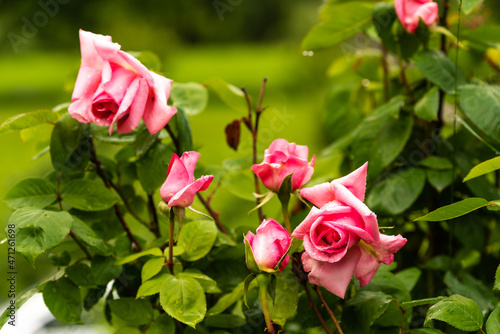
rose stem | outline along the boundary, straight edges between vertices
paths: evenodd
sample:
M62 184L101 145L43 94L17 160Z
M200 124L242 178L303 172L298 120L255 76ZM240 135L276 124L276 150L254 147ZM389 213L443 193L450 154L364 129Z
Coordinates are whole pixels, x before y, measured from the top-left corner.
M93 258L88 250L77 237L74 232L70 230L69 234L86 255L88 259L89 259ZM62 204L62 200L60 192L61 173L58 174L57 191L57 200L59 205L60 211L64 211Z
M259 289L259 299L263 312L267 328L267 331L272 334L274 334L275 333L274 328L272 322L270 318L270 313L268 305L267 294L267 284L269 283L269 279L264 275L266 274L262 274L257 276L257 278Z
M283 202L281 202L282 206L282 211L284 219L285 225L285 227L290 235L292 233L291 229L291 225L289 216L288 205L289 201Z
M224 234L228 235L228 233L222 224L219 218L219 213L214 210L213 209L210 204L203 196L203 195L198 192L196 194L199 199L210 214L214 220L217 226ZM168 123L165 126L166 131L167 131L171 138L174 144L176 151L176 152L179 156L182 152L181 151L179 142L175 136L171 128Z
M171 274L174 275L174 268L173 255L174 237L175 221L175 217L174 210L170 210L169 217L169 254L168 267Z
M151 228L150 227L145 221L140 218L130 205L130 204L123 194L120 187L114 184L111 180L107 180L109 184L118 194L122 200L129 213L139 222L149 228Z
M246 90L243 86L241 89L243 91L247 105L248 109L248 122L246 123L252 135L252 158L253 164L257 164L257 131L256 127L258 126L258 119L260 114L256 112L256 117L255 126L252 122L252 109L250 99ZM260 194L260 188L258 176L253 172L255 190L257 194ZM258 214L258 218L259 222L263 222L264 218L263 212L261 206L257 210ZM256 198L257 207L260 203L260 198Z
M157 238L161 237L161 234L159 228L158 218L155 205L154 206L153 193L147 195L148 199L148 207L152 220L150 230L154 233Z
M334 323L337 329L339 334L344 334L341 328L339 323L331 309L329 307L322 295L320 290L318 286L316 285L314 288L323 305L326 309Z
M333 334L333 333L327 325L320 313L315 304L306 282L306 283L302 285L304 286L309 302L309 304L313 309L313 310L323 327L326 331L329 334Z
M136 249L140 252L142 249L135 237L131 232L122 214L118 204L114 204L115 213L126 233L128 237L132 243L132 247ZM97 157L93 140L93 139L90 135L91 153L91 161L96 165L96 169L98 174L107 188L110 188L110 184L107 179L102 169L101 164Z

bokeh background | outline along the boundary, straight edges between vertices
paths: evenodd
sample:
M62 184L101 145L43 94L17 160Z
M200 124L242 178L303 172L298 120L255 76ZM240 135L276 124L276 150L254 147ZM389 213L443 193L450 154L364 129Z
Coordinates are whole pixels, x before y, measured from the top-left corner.
M126 51L150 50L158 55L162 63L162 74L178 82L204 82L217 76L238 87L244 86L255 99L258 95L262 79L267 76L268 82L264 103L268 108L261 121L260 154L274 138L285 138L290 141L309 146L311 153L318 153L326 144L324 135L327 130L322 126L324 97L329 83L325 71L335 50L313 55L300 51L300 41L316 21L321 0L271 1L257 0L174 1L156 0L142 1L62 0L20 1L0 0L0 123L15 115L39 109L48 109L69 101L80 63L78 30L82 29L110 36ZM46 155L33 159L47 146L52 125L43 125L21 135L15 132L0 135L1 164L0 169L0 199L4 198L10 188L24 178L42 176L50 170L50 156ZM191 117L195 145L202 155L201 161L207 166L221 164L223 160L249 156L250 135L243 129L242 143L239 152L235 152L225 145L224 129L227 124L243 115L227 107L214 95L210 95L209 107L201 114ZM30 288L50 277L55 271L44 254L36 261L37 269L33 269L23 257L17 255L17 293ZM0 200L0 230L3 231L12 211ZM0 305L7 303L7 290L2 278L0 282ZM253 206L251 201L236 202L245 213ZM0 257L0 271L6 272L7 255ZM6 254L6 243L0 245L0 254ZM243 224L247 217L242 217Z

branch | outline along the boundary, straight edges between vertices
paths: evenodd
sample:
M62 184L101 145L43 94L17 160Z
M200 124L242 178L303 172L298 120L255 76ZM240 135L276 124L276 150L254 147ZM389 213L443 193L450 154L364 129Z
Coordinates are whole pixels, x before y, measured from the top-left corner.
M339 334L344 334L341 328L339 323L331 309L329 307L322 295L320 290L318 286L316 285L314 288L323 305L326 309L334 323L337 329ZM403 322L404 324L404 319Z

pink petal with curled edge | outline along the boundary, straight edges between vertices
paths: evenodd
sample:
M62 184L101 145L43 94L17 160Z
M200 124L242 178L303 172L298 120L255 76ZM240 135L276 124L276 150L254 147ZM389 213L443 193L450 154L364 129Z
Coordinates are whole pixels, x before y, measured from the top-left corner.
M381 263L389 265L394 261L394 254L402 248L406 244L407 240L400 235L394 236L381 234L379 243L370 244L364 247L362 246L359 247L362 253L360 260L356 268L355 273L356 278L360 281L360 285L363 286L369 283L375 275ZM368 251L367 247L373 247L372 251Z
M437 20L438 16L438 4L434 2L429 2L419 7L415 15L422 18L424 22L428 25L432 24L433 23Z
M127 53L123 51L119 51L118 54L122 59L140 75L145 79L149 87L154 86L155 82L151 71L148 70L139 60Z
M304 220L296 227L292 233L292 236L303 240L305 236L309 234L312 224L317 220L322 220L321 214L321 210L315 207L313 207L308 214Z
M301 189L300 194L303 198L309 201L314 205L320 208L326 204L335 200L336 198L332 188L330 182L326 182L314 186L309 188L305 188Z
M311 284L315 284L326 288L327 290L343 299L347 288L350 282L361 254L360 250L357 247L352 249L345 255L343 259L338 262L332 263L317 261L312 258L305 252L302 255L302 261L305 271L309 272L308 279Z
M267 151L268 154L272 154L275 152L279 152L288 153L288 147L290 144L287 140L279 138L280 139L275 139L270 145Z
M195 195L198 191L206 190L209 186L214 177L211 175L207 176L203 176L194 182L188 185L179 191L172 197L168 203L169 207L177 206L182 207L188 207L193 203Z
M351 192L355 196L361 201L364 202L366 187L367 172L368 162L366 163L354 171L347 175L338 179L331 181L333 182L341 184Z
M136 73L130 70L111 64L111 76L108 82L103 80L103 88L106 93L114 99L117 104L121 104L129 87L138 77Z
M80 43L81 55L81 67L90 67L98 70L101 69L102 63L102 59L97 52L95 46L95 42L99 40L102 43L109 43L113 44L110 36L105 36L85 31L80 29L79 32Z
M91 111L92 109L92 102L94 93L97 89L101 81L101 75L100 71L91 67L84 67L82 66L79 71L72 97L72 102L69 107L68 110L72 117L80 122L87 123L94 122L94 118Z
M167 101L170 93L171 85L171 80L161 76L151 71L154 81L154 86L150 87L150 94L143 118L144 121L150 133L154 134L161 130L168 122L174 114L178 111L172 107L167 105Z
M263 162L264 163L253 165L251 168L253 172L257 175L265 187L273 191L277 192L279 188L279 181L277 178L277 174L276 168L267 163Z
M148 87L146 82L143 78L137 77L139 84L138 88L128 110L128 116L117 120L117 129L119 133L129 133L133 131L139 124L142 117L147 100L148 96ZM124 100L127 98L127 94ZM122 103L123 106L123 100Z
M163 200L168 203L173 196L178 192L185 187L190 184L189 179L189 175L184 165L177 155L174 153L168 167L166 180L160 189L160 193Z
M378 224L376 216L367 206L356 197L348 190L343 185L332 182L331 185L334 192L338 201L356 210L363 219L365 225L363 230L366 232L361 235L359 235L363 240L369 243L376 242L379 240L380 233L378 228Z
M190 177L190 182L194 182L194 174L195 166L201 154L195 151L190 151L188 152L184 152L181 157L180 159L183 163Z

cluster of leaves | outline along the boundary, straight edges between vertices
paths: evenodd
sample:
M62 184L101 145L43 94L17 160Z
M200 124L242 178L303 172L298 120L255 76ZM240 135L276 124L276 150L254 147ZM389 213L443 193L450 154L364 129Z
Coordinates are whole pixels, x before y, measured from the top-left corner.
M346 333L415 333L500 332L499 297L493 289L500 289L499 251L500 231L497 221L499 170L498 160L500 107L500 89L491 73L500 71L498 25L476 27L470 22L483 20L488 7L479 0L463 0L461 10L446 0L440 1L441 26L429 28L421 22L415 34L408 34L400 25L391 2L330 0L322 6L319 23L305 37L302 47L309 52L335 46L343 53L334 59L327 73L337 82L326 98L324 123L331 143L319 156L313 184L345 174L369 160L367 205L377 214L380 224L406 236L408 243L396 256L397 264L382 267L372 281L362 288L353 282L344 301L315 286L316 295L312 295L306 277L290 265L276 276L273 300L269 300L272 321L290 333L316 333L335 326L326 308L316 307L321 302L330 305ZM231 108L242 113L241 121L256 135L244 92L217 78L202 85L194 83L177 84L171 95L178 114L169 122L170 129L152 136L142 124L132 134L107 136L107 130L72 120L65 106L23 114L4 122L0 131L27 131L43 122L55 125L43 154L49 154L54 170L44 177L24 179L8 192L5 201L14 211L8 225L15 226L16 250L35 266L36 258L45 252L58 270L54 275L17 299L18 307L35 293L42 292L46 305L55 317L64 323L81 323L82 310L102 312L119 333L217 333L262 331L265 325L257 296L256 282L245 284L244 247L240 231L222 228L208 198L201 202L216 221L190 214L186 223L175 230L174 273L168 271L168 220L157 212L158 189L165 179L166 166L173 152L181 153L194 147L189 118L206 109L209 89ZM223 190L248 201L254 201L248 158L210 169L224 185ZM226 127L228 145L237 150L240 136L240 119ZM297 225L308 211L298 202L293 205L292 225ZM146 53L137 57L150 68L157 68L155 57ZM461 15L469 19L467 24L456 20ZM233 212L233 208L225 207L216 210ZM8 313L2 314L1 323L7 321ZM317 318L329 319L321 326ZM262 111L259 101L255 117ZM248 308L242 303L246 292Z

